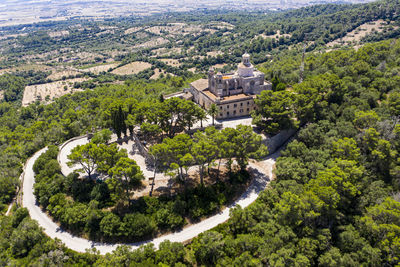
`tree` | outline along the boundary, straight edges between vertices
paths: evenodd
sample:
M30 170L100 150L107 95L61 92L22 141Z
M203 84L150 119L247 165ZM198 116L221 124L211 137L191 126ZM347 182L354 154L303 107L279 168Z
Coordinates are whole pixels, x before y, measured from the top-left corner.
M10 239L10 246L12 254L18 257L23 257L27 256L29 252L33 249L33 247L37 244L44 238L44 234L41 231L39 227L37 222L26 217L12 233Z
M168 138L164 139L162 143L155 145L150 148L150 153L154 156L159 160L161 164L170 169L177 169L179 177L182 182L185 182L185 179L183 175L183 168L189 164L189 159L186 155L191 153L191 149L193 142L189 135L185 134L180 134L172 138Z
M194 160L198 166L199 170L200 179L201 185L204 185L204 165L207 163L211 163L214 159L216 156L217 150L218 148L208 140L204 134L198 131L194 135L195 141L192 147L191 152L192 155Z
M164 240L166 241L161 242L159 246L159 248L156 252L156 254L155 259L156 263L161 263L166 264L170 266L174 266L175 264L179 262L183 262L186 253L183 244L175 242L171 242L168 240Z
M233 148L230 143L227 139L227 135L224 134L224 130L220 131L217 130L213 127L207 127L205 131L205 132L207 136L215 145L218 149L217 148L217 153L215 156L215 160L218 160L218 170L217 179L219 179L221 162L223 158L226 158L234 152L232 150Z
M194 103L193 102L184 100L181 105L180 107L180 111L182 114L182 127L187 127L189 131L195 122L201 121L201 125L203 120L207 117L205 111Z
M111 212L107 212L107 213L102 219L100 223L100 231L107 237L116 237L120 235L121 220L118 216Z
M141 185L141 182L144 178L143 174L139 167L134 160L126 157L121 157L118 161L115 166L110 169L109 172L111 178L106 181L112 193L112 198L115 200L121 199L127 201L130 203L131 190Z
M375 248L375 246L379 248L383 254L385 262L392 265L398 264L400 261L399 257L400 253L400 237L399 239L400 231L400 203L392 198L388 197L381 203L371 207L367 208L367 212L364 217L361 218L361 224L363 234L371 243Z
M18 183L18 179L11 177L0 177L0 203L9 203L12 199L13 195L15 194Z
M214 125L214 121L216 116L217 116L219 111L217 105L216 106L213 102L213 104L211 104L207 112L212 118L212 125Z
M213 138L210 138L211 132L213 131L211 127L211 129L206 129L205 133L203 133L199 131L194 134L194 141L196 146L195 150L196 149L193 153L197 159L198 160L200 159L201 153L205 159L205 163L207 163L207 169L209 174L210 166L214 161L217 157L219 148L218 147Z
M113 143L108 145L104 144L99 144L96 149L97 151L97 171L106 174L108 174L109 170L122 158L127 158L128 156L126 149L119 149L116 143Z
M75 203L71 206L69 206L65 208L64 213L61 219L62 224L66 225L70 229L73 231L78 231L78 232L82 231L85 226L87 218L87 209L88 209L86 205L82 203Z
M252 114L253 119L253 123L265 130L267 132L272 134L280 131L281 130L290 129L296 127L296 124L294 120L294 95L292 92L284 91L279 91L275 92L271 91L262 91L260 95L255 99L255 104L257 105L257 109L254 110Z
M248 163L248 159L251 157L255 158L259 158L267 154L267 148L262 143L261 136L260 136L253 132L251 126L238 125L236 128L236 132L234 136L230 137L232 138L227 140L232 144L235 156L242 171L245 169Z
M199 264L212 265L216 264L217 260L224 256L223 246L224 248L224 242L222 234L214 231L207 231L198 238L195 241L192 246L194 250L197 263Z
M394 91L396 92L392 92L389 96L388 103L389 101L389 109L392 116L396 116L399 117L400 115L400 92L398 91Z
M151 197L154 189L155 182L157 170L159 169L159 167L165 164L165 157L167 153L166 151L167 147L165 144L161 143L162 144L157 144L150 147L149 151L149 155L152 156L153 162L153 175L151 187L149 194L150 198Z
M80 145L72 149L70 155L68 155L69 163L68 161L68 166L72 166L76 164L78 164L83 168L76 170L79 172L84 172L89 176L87 177L92 178L92 175L96 169L98 165L100 157L100 152L96 144L90 143L84 145Z
M95 133L91 140L92 143L97 144L107 144L111 139L112 132L108 129L104 129L100 131L96 133Z
M151 235L156 228L156 225L154 221L151 217L141 213L135 213L133 214L127 214L124 218L121 226L122 234L127 237L135 239Z
M375 127L377 122L379 121L379 116L374 112L376 111L365 111L367 112L361 111L359 111L355 113L354 125L360 129L363 129Z
M18 226L23 220L24 219L29 216L29 212L27 208L18 208L13 215L12 220L12 226L15 228L19 227Z
M162 105L161 108L159 115L160 117L160 121L162 129L166 132L169 137L173 136L175 132L175 128L181 126L183 121L183 114L181 113L181 109L184 100L181 99L176 97L172 97L165 100Z
M126 123L127 117L127 113L128 112L123 109L122 103L118 102L116 102L111 108L111 127L113 128L117 135L118 139L122 138L120 137L123 132L126 137L127 133L127 127Z
M148 141L151 139L157 138L162 132L162 129L157 124L153 124L145 122L141 124L140 129L142 133L144 138Z
M344 139L339 139L339 140L332 143L333 151L334 156L342 159L358 161L360 157L360 150L357 146L356 140L345 137Z
M22 99L23 92L26 84L26 82L24 78L9 74L5 73L5 74L0 76L0 89L3 90L4 94L4 100L7 102L11 102L16 101Z

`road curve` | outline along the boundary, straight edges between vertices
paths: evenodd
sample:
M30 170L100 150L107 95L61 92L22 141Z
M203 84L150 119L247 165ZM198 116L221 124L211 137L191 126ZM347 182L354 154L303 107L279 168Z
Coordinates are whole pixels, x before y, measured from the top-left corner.
M159 244L165 240L169 240L172 242L184 242L193 238L203 232L213 228L229 219L229 209L237 205L242 207L246 207L256 200L260 192L264 190L269 181L272 176L272 170L274 166L276 158L279 152L277 152L261 162L251 162L249 165L249 170L255 177L251 184L239 199L219 213L196 224L188 226L178 232L168 234L146 241L129 244L134 250L141 245L152 242L158 248ZM79 252L84 252L88 249L95 248L102 254L112 252L115 248L122 244L111 244L94 242L74 236L63 230L45 213L36 204L36 200L33 193L34 177L33 164L39 156L47 150L47 147L35 153L27 162L24 173L23 192L23 204L29 211L31 218L37 220L39 224L47 235L52 238L58 238L69 248Z

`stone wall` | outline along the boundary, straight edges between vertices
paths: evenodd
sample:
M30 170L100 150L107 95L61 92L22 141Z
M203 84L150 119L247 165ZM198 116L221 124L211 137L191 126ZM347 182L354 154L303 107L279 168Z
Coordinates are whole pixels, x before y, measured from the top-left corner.
M263 136L263 144L267 146L269 154L273 154L274 153L297 133L297 130L293 129L289 129L291 130L284 130L277 134L273 136Z
M149 154L147 148L142 144L140 140L135 133L132 133L132 137L139 152L145 159L147 164L149 164L152 166L154 163L153 157Z

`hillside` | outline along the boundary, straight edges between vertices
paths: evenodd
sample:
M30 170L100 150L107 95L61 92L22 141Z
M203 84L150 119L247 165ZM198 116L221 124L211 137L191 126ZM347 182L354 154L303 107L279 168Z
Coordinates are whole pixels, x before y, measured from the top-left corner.
M103 257L92 251L77 253L45 235L25 209L14 206L10 216L0 216L0 265L166 266L395 266L400 264L400 78L399 1L389 0L357 5L319 5L288 11L264 13L205 11L161 14L138 19L132 17L95 21L73 19L63 22L34 24L25 28L13 27L2 28L0 86L3 99L0 104L0 210L5 212L15 195L24 163L31 155L45 146L57 144L95 129L111 128L120 133L115 117L125 113L126 120L145 125L154 138L169 141L163 133L171 131L167 109L170 101L165 101L163 95L180 90L190 82L204 76L205 70L216 65L225 71L232 69L245 50L253 54L253 60L273 83L273 90L260 94L255 101L260 108L251 114L259 131L267 134L295 128L298 133L282 152L276 163L275 178L252 205L244 209L237 207L231 210L229 221L199 235L187 244L163 242L158 250L148 244L133 252L125 245ZM46 206L53 195L64 194L64 198L52 198L59 203L50 207L53 215L66 224L75 225L79 213L79 231L98 234L100 219L106 214L115 219L121 207L84 191L73 178L63 179L55 164L41 170L35 192ZM148 222L157 221L158 225L151 224L155 232L165 218L175 218L180 209L193 213L189 206L182 208L183 199L169 203L148 198L138 204ZM199 213L212 208L203 203L201 187L194 189L190 201ZM301 57L304 42L306 46L303 82L299 84ZM117 229L110 229L115 240L123 239L125 223ZM225 203L219 183L215 187L221 194L209 199L209 203ZM193 141L206 145L208 139L198 132ZM183 102L174 108L189 113L190 105ZM160 220L156 206L168 212ZM56 163L54 150L46 160ZM29 91L30 102L23 100ZM191 127L190 122L185 122L183 128ZM374 23L377 29L365 28ZM81 183L88 188L92 185Z

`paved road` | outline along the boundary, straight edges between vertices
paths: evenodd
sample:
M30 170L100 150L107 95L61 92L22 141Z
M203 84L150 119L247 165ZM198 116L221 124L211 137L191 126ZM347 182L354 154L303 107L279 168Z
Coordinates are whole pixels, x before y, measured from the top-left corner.
M79 145L83 145L88 143L89 141L86 136L76 138L72 139L66 142L61 146L60 151L58 157L58 161L61 167L62 175L66 176L73 172L74 170L79 169L80 165L68 166L67 164L68 160L68 156L71 152L72 149ZM147 180L154 175L153 170L146 165L144 157L135 150L135 144L133 140L128 140L128 142L123 142L120 146L118 143L118 148L123 148L127 150L129 158L134 159L139 166L140 166L143 173ZM171 178L167 177L162 173L157 172L157 180L169 179ZM117 141L117 136L114 134L112 137L111 142Z
M246 207L256 200L260 192L264 190L272 175L272 171L278 152L263 161L259 162L250 162L249 169L255 176L254 181L239 199L219 213L196 224L188 226L179 232L169 234L150 240L144 242L129 244L133 249L140 247L140 245L152 242L156 247L165 240L169 240L173 242L184 242L193 238L199 234L212 228L229 219L229 209L237 205ZM36 205L36 201L33 192L34 178L33 165L35 161L40 155L46 151L46 148L39 151L32 157L27 162L25 171L23 187L23 206L28 209L32 218L38 221L40 226L43 228L45 233L52 238L58 238L68 247L79 252L85 252L86 249L95 248L103 255L114 250L120 244L111 244L94 242L74 236L64 231L56 224Z
M79 145L83 145L89 142L89 141L86 136L79 138L75 138L70 141L65 142L62 146L61 144L60 152L58 156L58 161L60 164L61 168L61 172L62 172L64 176L67 176L75 170L80 168L80 166L78 165L71 166L71 167L67 165L68 160L67 156L71 153L71 150L75 147ZM67 152L65 153L60 153L62 152Z

